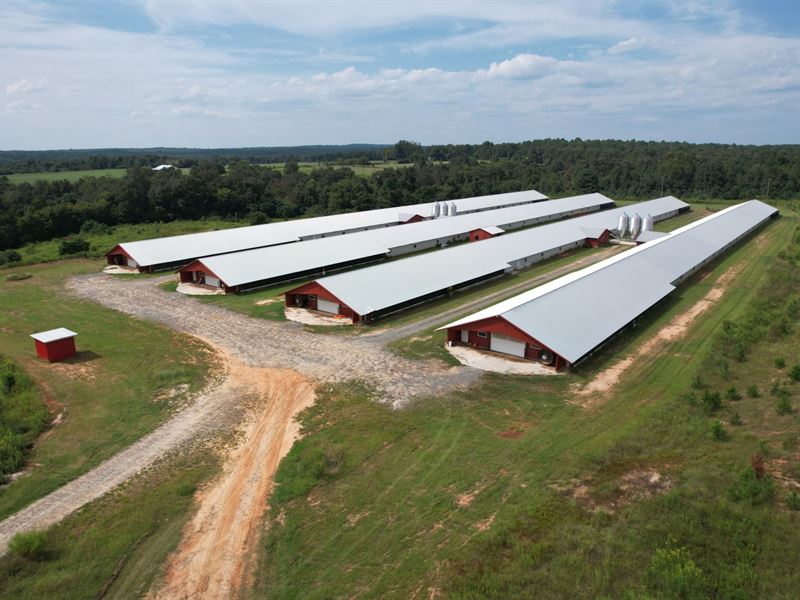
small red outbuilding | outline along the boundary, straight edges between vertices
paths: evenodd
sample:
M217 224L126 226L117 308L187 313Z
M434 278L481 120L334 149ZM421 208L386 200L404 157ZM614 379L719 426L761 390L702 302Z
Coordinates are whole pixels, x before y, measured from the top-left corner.
M35 341L36 350L39 357L50 362L57 362L75 356L76 350L74 338L78 334L65 328L59 328L53 330L32 334L31 336Z

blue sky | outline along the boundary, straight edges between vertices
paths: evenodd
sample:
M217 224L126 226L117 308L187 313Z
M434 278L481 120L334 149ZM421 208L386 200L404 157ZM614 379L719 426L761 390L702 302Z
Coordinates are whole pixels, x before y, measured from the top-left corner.
M724 1L518 2L505 1L305 2L131 0L119 2L20 2L4 0L0 5L0 149L172 146L227 147L367 142L390 143L402 138L425 143L482 143L554 137L610 138L755 144L800 143L800 1L728 2Z

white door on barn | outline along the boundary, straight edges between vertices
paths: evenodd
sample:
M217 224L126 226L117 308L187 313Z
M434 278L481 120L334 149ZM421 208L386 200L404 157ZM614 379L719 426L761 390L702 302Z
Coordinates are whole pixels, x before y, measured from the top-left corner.
M216 287L220 287L220 280L217 278L206 275L205 280L205 284L209 286Z
M490 346L490 350L524 358L526 343L513 338L492 332L491 335Z
M329 313L335 314L339 314L339 304L337 303L328 301L318 297L317 305L318 310Z
M469 341L469 330L463 329L465 330L461 330L461 332L460 336L461 342L467 344Z
M138 265L135 260L134 260L130 258L126 258L126 265L129 267L134 268L138 267Z

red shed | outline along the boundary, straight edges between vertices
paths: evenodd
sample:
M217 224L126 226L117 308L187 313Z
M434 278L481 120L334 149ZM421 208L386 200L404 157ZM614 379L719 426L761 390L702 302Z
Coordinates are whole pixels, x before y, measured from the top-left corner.
M57 362L75 356L76 352L76 348L74 338L78 334L65 328L60 328L33 334L31 336L35 341L36 350L39 357L50 362Z

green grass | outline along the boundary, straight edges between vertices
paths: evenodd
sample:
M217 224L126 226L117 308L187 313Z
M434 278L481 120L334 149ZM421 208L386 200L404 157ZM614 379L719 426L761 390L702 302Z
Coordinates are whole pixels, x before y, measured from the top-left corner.
M694 376L702 370L723 321L738 319L767 277L769 263L793 235L793 219L784 219L767 228L768 240L761 245L746 244L713 266L710 276L681 289L677 297L595 359L591 369L557 378L486 375L481 384L443 398L421 400L405 410L394 411L374 402L370 390L356 384L324 387L315 406L302 415L305 435L280 466L253 597L287 598L427 596L438 591L455 598L562 597L666 597L676 573L694 573L690 586L703 597L792 597L800 584L795 514L781 506L783 492L762 506L732 501L727 493L751 455L764 447L794 447L772 456L786 459L798 478L799 415L776 416L769 395L730 402L742 414L743 426L726 427L730 439L717 442L709 432L712 417L683 398ZM570 387L635 348L703 296L720 275L735 264L742 269L722 299L693 324L689 334L636 361L610 397L588 409L572 404ZM741 389L774 375L773 355L797 356L797 337L787 336L761 362L749 361L733 367L733 380ZM623 475L637 469L655 469L670 483L650 499L644 486L641 499L625 489ZM699 572L665 566L662 557L673 555ZM585 499L570 493L581 484L586 486Z
M80 234L75 235L90 242L91 248L86 257L101 257L119 242L141 240L242 226L247 223L211 219L194 221L174 221L166 223L152 223L114 226L104 233ZM21 262L13 264L8 266L17 266L57 260L61 258L58 251L61 238L29 244L17 249L22 258Z
M193 490L218 471L218 463L212 452L195 450L184 454L148 472L147 476L134 479L122 487L93 502L44 533L43 558L33 560L12 556L0 557L0 597L18 600L48 598L73 599L94 598L123 599L143 597L153 581L161 575L166 558L180 540L183 525L194 510Z
M410 163L399 163L395 161L381 162L383 161L374 161L369 165L340 165L332 164L328 165L320 162L298 162L298 171L308 174L316 169L330 167L330 168L339 169L347 168L352 170L358 176L365 177L369 177L383 169L405 168L413 165ZM282 170L285 170L285 163L260 163L260 166Z
M33 466L31 471L0 491L0 519L80 475L153 429L174 411L176 403L158 399L158 393L186 383L193 392L202 386L210 367L210 349L194 339L70 296L62 289L66 278L96 271L96 263L80 260L25 267L32 278L16 282L0 281L0 342L4 354L23 369L43 393L53 418L63 410L63 421L42 436L30 453L28 464ZM29 333L64 326L77 332L78 357L63 363L49 364L37 359Z
M38 181L59 181L63 180L74 182L84 178L103 177L115 178L116 179L124 177L127 172L127 168L110 168L106 169L96 169L50 172L19 173L6 175L12 184L16 184L27 183L32 184ZM184 174L188 173L190 169L180 169Z
M247 315L251 317L282 321L286 320L284 314L284 300L283 293L288 290L302 285L308 281L301 280L299 281L287 282L257 291L238 295L234 294L210 296L198 296L192 297L198 301L212 303L227 309Z

